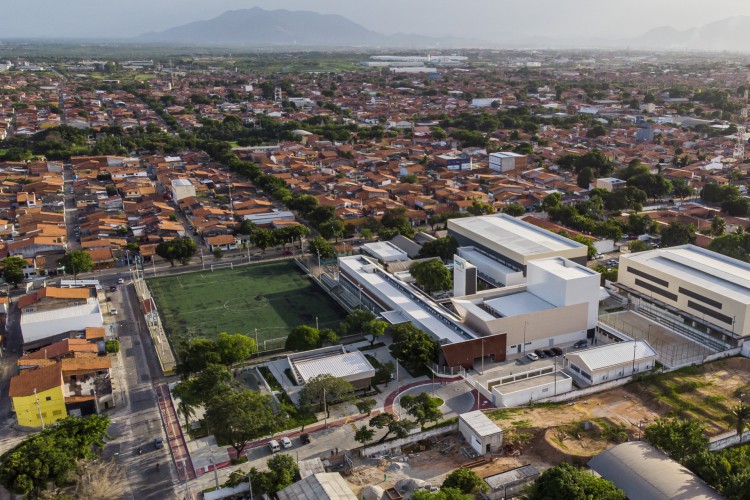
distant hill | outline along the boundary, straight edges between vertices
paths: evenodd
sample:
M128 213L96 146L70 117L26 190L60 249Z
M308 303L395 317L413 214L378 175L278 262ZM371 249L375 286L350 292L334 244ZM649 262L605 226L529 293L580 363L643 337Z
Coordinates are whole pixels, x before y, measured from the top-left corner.
M448 46L452 47L467 46L480 46L486 43L452 38L437 38L415 35L400 35L387 36L370 30L339 15L325 15L309 11L267 10L256 8L228 11L213 19L195 22L158 32L147 33L136 38L136 42L155 43L174 43L227 46L315 46L322 47L395 46Z
M745 52L750 50L750 17L744 16L735 16L701 26L684 30L677 30L671 27L662 27L653 29L638 37L621 41L634 48L641 48L675 50L715 51L725 51Z

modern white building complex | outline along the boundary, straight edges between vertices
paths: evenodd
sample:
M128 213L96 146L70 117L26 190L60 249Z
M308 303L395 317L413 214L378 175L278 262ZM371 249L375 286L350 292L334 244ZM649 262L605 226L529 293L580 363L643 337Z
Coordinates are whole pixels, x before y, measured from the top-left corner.
M738 346L750 333L750 264L692 245L681 246L623 255L620 260L619 277L616 285L638 312L668 326L675 331L716 351L721 351Z
M470 246L483 252L511 270L525 272L529 262L536 259L551 257L563 257L580 264L586 264L588 248L582 244L533 225L506 214L498 214L485 216L451 219L447 222L448 233L456 239L460 246Z

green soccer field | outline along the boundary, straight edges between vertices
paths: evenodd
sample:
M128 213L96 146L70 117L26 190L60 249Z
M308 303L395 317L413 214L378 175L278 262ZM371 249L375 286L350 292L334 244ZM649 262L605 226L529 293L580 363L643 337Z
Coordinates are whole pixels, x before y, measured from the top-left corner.
M260 350L266 350L283 347L283 340L270 341L285 338L290 329L301 324L315 326L317 317L320 328L328 327L335 328L345 315L342 309L296 267L292 261L277 261L239 267L204 271L180 275L147 279L148 284L156 303L164 327L172 345L179 346L182 341L197 337L215 338L220 332L241 333L254 337L256 328Z

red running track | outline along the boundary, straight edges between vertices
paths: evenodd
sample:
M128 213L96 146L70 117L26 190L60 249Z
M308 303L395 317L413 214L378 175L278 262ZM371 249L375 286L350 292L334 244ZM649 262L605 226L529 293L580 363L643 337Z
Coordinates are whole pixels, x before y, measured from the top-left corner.
M158 399L159 408L167 435L167 441L172 453L172 457L175 463L179 479L182 481L196 479L196 474L192 464L184 436L181 428L179 424L178 416L166 384L162 384L155 387Z

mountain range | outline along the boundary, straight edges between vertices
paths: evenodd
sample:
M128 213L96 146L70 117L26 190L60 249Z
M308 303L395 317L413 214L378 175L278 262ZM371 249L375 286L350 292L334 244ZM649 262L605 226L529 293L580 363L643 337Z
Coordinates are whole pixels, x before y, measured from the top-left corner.
M719 51L750 52L750 17L736 16L685 30L679 30L666 26L652 29L641 35L625 38L552 37L504 34L491 41L450 37L433 37L416 34L385 35L366 28L340 15L325 15L309 11L267 10L256 8L228 11L210 20L198 21L157 32L146 33L132 40L139 43L174 43L194 45L231 46L329 47L397 47L442 48L600 48L605 49L626 48L656 50Z

